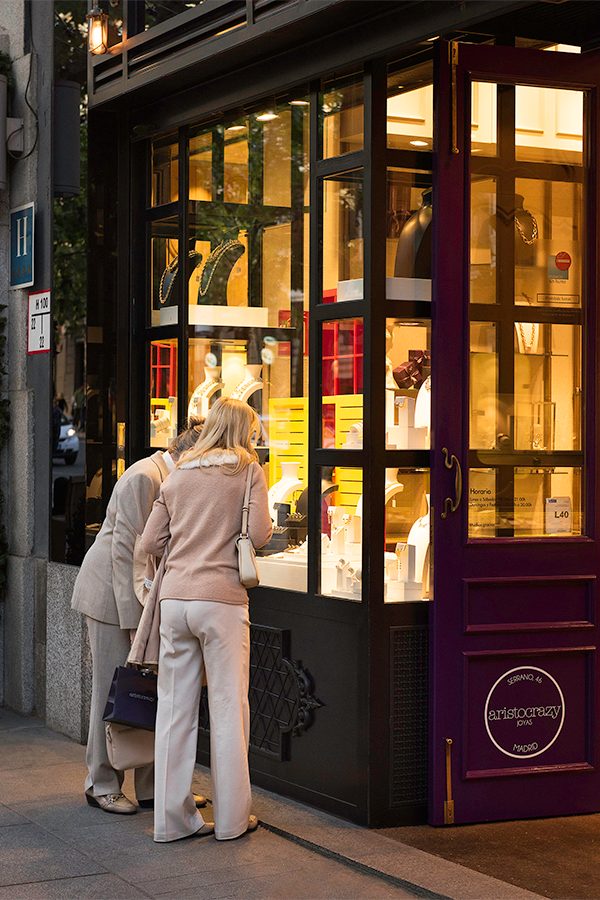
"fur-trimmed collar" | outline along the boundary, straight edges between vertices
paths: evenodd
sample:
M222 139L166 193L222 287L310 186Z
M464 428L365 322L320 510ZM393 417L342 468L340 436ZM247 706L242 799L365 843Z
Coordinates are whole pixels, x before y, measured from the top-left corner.
M178 468L185 469L230 465L238 465L238 456L234 453L222 451L210 451L199 459L183 464Z

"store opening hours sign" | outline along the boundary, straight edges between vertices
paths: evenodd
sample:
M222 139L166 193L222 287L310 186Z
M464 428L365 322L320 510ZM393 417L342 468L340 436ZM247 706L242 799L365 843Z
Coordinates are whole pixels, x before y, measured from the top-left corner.
M27 350L28 354L33 354L50 352L51 346L51 291L42 291L28 294L28 343Z

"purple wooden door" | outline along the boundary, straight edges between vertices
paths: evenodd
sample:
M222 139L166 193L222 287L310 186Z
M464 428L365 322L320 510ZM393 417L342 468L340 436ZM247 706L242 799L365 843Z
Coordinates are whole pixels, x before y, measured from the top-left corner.
M600 811L598 723L598 575L600 567L600 505L597 497L598 443L595 439L598 398L597 228L598 89L599 55L465 45L440 44L437 77L434 241L435 297L432 356L434 393L432 469L434 593L431 640L431 824L445 824Z

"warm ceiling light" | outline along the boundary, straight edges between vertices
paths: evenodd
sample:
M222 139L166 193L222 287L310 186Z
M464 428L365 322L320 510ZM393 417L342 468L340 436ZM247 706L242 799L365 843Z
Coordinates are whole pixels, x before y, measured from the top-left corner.
M106 54L108 51L108 15L100 10L98 4L95 4L86 17L88 22L88 49L91 54L96 55Z
M278 114L271 110L268 110L264 112L256 115L256 120L262 122L269 122L279 118Z
M306 106L310 105L308 100L296 99L298 100L293 100L289 101L289 105L296 106Z
M236 125L228 126L226 129L227 132L237 132L246 130L246 126L239 124L241 125Z
M411 146L420 147L424 147L428 146L428 142L427 141L417 140L412 140L409 142Z

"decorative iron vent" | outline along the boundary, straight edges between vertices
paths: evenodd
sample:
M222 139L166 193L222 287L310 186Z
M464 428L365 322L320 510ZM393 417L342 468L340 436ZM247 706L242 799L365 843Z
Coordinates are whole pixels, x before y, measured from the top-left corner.
M291 735L299 735L312 725L315 710L323 705L313 694L314 687L311 677L300 661L289 660L290 631L265 626L251 625L250 681L249 695L250 703L250 748L254 751L281 761L289 759ZM207 692L204 688L201 699L199 727L205 731L209 731L209 718Z
M391 675L390 710L390 806L395 807L411 802L422 802L427 799L428 771L428 633L426 628L413 627L395 627L390 629L390 669Z

